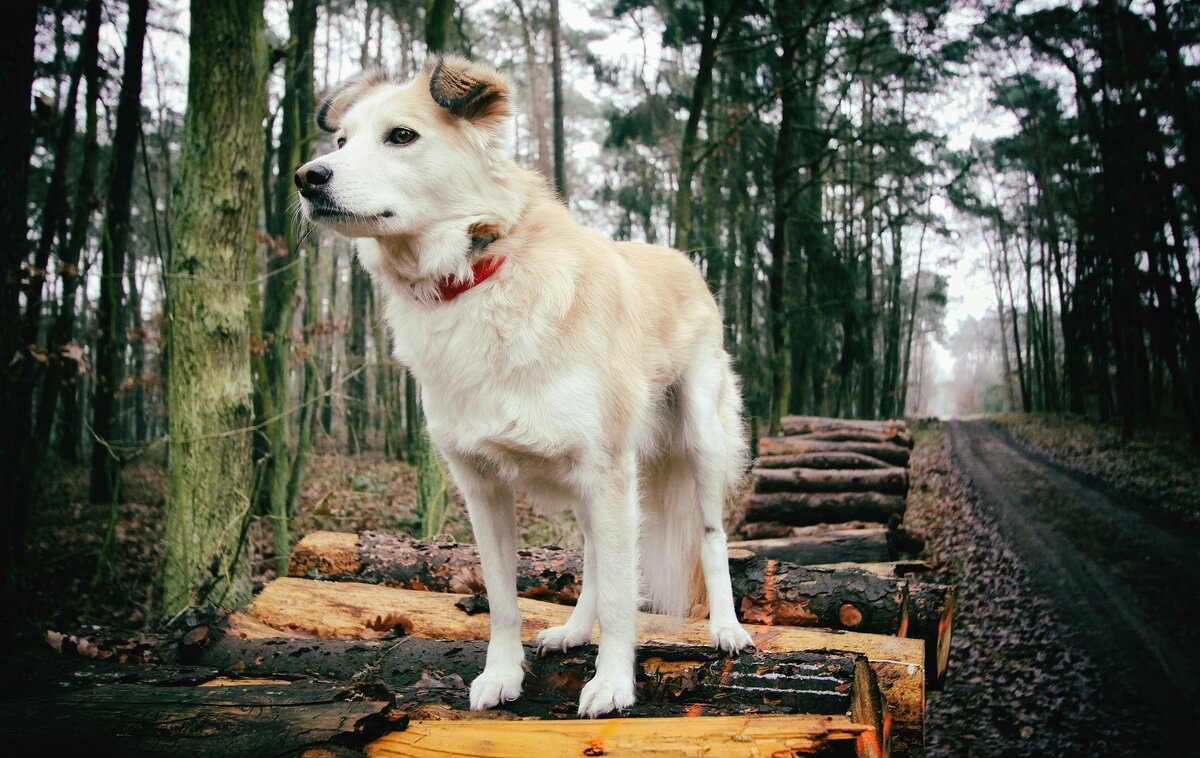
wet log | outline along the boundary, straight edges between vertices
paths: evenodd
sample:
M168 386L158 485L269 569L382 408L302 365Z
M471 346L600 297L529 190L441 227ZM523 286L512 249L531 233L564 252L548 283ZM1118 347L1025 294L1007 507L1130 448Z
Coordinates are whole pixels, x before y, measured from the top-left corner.
M639 647L637 655L637 704L626 713L634 717L677 715L737 715L745 712L843 714L857 707L879 709L881 696L864 655L848 653L797 652L749 652L731 659L708 646L651 644ZM396 694L397 707L409 713L437 704L451 710L468 710L469 682L484 669L487 642L472 640L444 640L413 637L399 640L260 639L226 634L208 648L198 662L219 671L236 671L243 676L269 677L290 676L327 678L342 681L380 680ZM575 717L580 689L594 673L595 646L539 656L532 645L525 646L528 666L521 699L501 705L500 711L514 716L548 718ZM859 693L868 696L866 702L856 706L854 700ZM438 690L430 698L423 690Z
M892 444L911 449L913 445L913 438L906 432L877 432L866 430L843 429L839 430L816 431L794 436L800 439L816 441Z
M889 443L867 442L844 442L812 440L802 436L786 436L784 437L760 437L758 451L761 456L766 456L837 452L842 453L855 453L875 458L890 465L907 467L909 459L909 449L904 446Z
M778 492L823 493L874 492L903 496L908 492L908 474L906 469L899 467L891 467L885 469L863 470L823 470L804 468L757 468L753 470L754 492L762 494Z
M778 522L802 526L826 523L841 523L852 521L886 522L893 516L903 517L905 509L905 497L898 495L888 495L872 492L842 493L803 493L778 492L765 494L751 494L746 497L747 507L744 520L751 522L760 521Z
M908 615L907 581L890 579L852 568L819 569L752 555L738 551L730 556L730 570L735 606L742 621L769 625L810 626L894 635L901 633Z
M892 465L871 456L850 452L815 452L783 455L760 455L754 462L755 468L795 468L852 470L863 469L877 469L890 468Z
M348 685L314 682L212 680L201 686L164 686L149 684L108 683L50 695L6 700L0 740L10 754L76 755L83 748L96 755L202 755L247 756L297 754L308 748L362 745L390 728L383 716L391 698L375 698Z
M796 716L759 716L682 719L626 719L558 722L526 721L522 722L422 720L409 722L405 731L392 733L368 745L371 756L403 756L407 758L448 758L486 755L501 758L524 758L535 755L559 756L642 755L699 756L743 755L760 756L844 755L861 757L886 755L874 731L846 716Z
M294 550L289 568L290 576L357 581L411 589L470 594L485 591L477 546L465 543L420 541L404 534L396 535L379 532L348 533L316 532L305 536ZM522 597L572 605L577 602L583 566L581 553L552 546L518 550L518 594Z
M848 563L885 562L894 558L889 549L886 528L870 528L821 530L808 534L770 539L762 539L729 542L729 550L742 549L764 557L788 561L802 565Z
M248 612L263 624L279 629L303 632L329 639L378 639L387 635L458 640L485 639L490 632L487 614L468 615L455 606L465 596L407 590L352 582L326 582L284 577L270 583L255 599ZM865 654L893 717L896 737L921 735L924 704L924 645L917 640L851 632L835 632L804 628L746 624L746 629L762 653L809 651L841 651ZM706 619L679 620L642 613L639 626L640 640L674 644L709 645ZM539 630L564 624L571 610L560 605L520 599L524 639L531 641Z
M925 659L929 687L941 690L947 676L955 606L954 587L934 583L914 581L909 583L907 636L926 640Z
M780 430L783 435L794 435L833 430L863 430L881 433L907 432L908 428L907 422L902 419L876 420L858 419L848 419L792 415L786 415L781 418Z
M729 565L739 619L749 623L848 629L862 632L895 635L906 613L902 583L851 568L814 570L790 563L734 552ZM293 573L305 566L320 564L339 572L325 578L343 581L364 581L421 590L446 591L454 578L478 573L478 555L473 545L428 543L403 535L366 532L358 535L317 532L303 538L293 553ZM581 556L575 551L538 549L525 551L518 573L518 587L556 587L558 593L536 593L543 598L567 597L572 603L577 596ZM345 558L356 549L360 559L356 563ZM532 578L525 572L534 566ZM545 555L549 560L531 558Z

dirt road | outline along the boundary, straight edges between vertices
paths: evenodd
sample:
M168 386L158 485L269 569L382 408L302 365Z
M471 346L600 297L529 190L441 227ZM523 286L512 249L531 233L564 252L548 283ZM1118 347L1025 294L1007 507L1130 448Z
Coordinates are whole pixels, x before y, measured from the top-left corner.
M1195 731L1200 708L1200 536L1161 523L1122 499L1068 472L1017 444L1007 433L987 421L951 421L947 426L953 456L1028 572L1035 592L1049 601L1052 613L1071 638L1068 643L1092 660L1104 677L1103 691L1093 694L1131 717L1127 729L1145 729L1169 755L1196 745Z

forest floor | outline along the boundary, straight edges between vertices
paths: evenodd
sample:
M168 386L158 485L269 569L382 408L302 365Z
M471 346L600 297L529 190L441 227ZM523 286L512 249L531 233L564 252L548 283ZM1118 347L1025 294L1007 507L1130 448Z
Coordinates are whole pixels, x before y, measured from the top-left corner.
M26 568L18 584L27 590L0 620L0 635L36 645L46 630L70 631L88 623L137 631L156 625L162 555L161 542L165 525L166 473L160 458L148 455L126 467L123 477L123 502L117 506L113 543L102 571L98 575L98 560L108 527L110 507L88 502L88 468L82 465L59 462L54 469L59 475L43 489L40 507L32 514L26 544ZM325 437L308 460L292 526L292 542L315 530L408 532L416 527L415 468L374 451L350 457L339 450L342 441ZM572 518L566 514L542 516L522 500L518 502L519 546L555 544L578 549L581 541ZM273 540L267 519L258 517L249 528L254 547L251 569L255 591L273 579ZM464 507L457 500L449 509L442 533L462 541L473 541Z
M1194 560L1200 541L1196 534L1179 527L1171 511L1145 508L1136 496L1122 495L1119 481L1098 486L1093 476L1080 475L1028 448L990 421L950 422L941 430L922 433L914 458L914 488L907 522L927 533L931 555L939 563L939 579L959 585L955 636L946 688L929 699L927 744L931 755L1175 755L1193 744L1190 721L1200 704L1195 676L1199 613L1192 598L1200 573Z

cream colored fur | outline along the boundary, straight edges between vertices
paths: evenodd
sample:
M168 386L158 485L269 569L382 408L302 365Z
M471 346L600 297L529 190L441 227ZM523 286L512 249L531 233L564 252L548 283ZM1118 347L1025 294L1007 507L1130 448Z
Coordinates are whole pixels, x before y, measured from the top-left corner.
M324 118L345 146L302 167L301 173L319 164L333 172L316 199L302 202L307 216L357 240L358 256L377 284L397 356L419 379L429 432L465 499L479 548L489 598L492 631L485 668L471 686L471 707L484 709L519 696L525 669L515 588L516 546L514 491L520 490L544 505L573 509L585 537L585 573L581 597L566 626L539 633L538 648L564 650L590 641L596 620L601 628L596 675L580 693L579 714L595 716L633 704L637 611L642 598L658 610L682 615L691 606L691 581L698 562L706 582L712 644L734 654L752 643L734 616L721 514L725 499L742 474L745 457L738 386L722 344L722 321L705 283L684 255L666 248L615 242L576 224L539 176L519 168L508 158L502 139L510 113L508 82L490 68L446 57L403 85L374 72L349 83L332 96ZM438 302L436 283L443 276L469 277L472 227L500 233L482 254L508 258L494 276L450 302ZM420 135L408 145L389 144L385 137L400 126ZM340 216L313 210L338 207Z

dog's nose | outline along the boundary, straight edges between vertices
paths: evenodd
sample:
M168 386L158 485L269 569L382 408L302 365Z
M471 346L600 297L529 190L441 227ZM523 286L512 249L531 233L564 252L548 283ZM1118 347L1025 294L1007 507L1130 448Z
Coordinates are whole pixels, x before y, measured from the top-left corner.
M301 194L308 199L320 192L320 187L328 183L333 174L333 170L322 164L317 163L300 167L294 175L294 181Z

